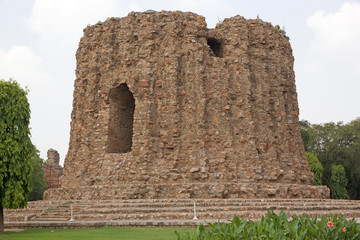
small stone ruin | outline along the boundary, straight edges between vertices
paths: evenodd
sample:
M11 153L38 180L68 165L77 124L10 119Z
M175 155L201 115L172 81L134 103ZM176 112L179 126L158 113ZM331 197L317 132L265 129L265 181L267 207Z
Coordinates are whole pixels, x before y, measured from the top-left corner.
M49 149L47 153L47 159L44 164L44 176L46 183L47 181L48 188L56 188L60 187L60 178L63 174L63 168L60 166L59 161L59 154L56 150L52 149Z

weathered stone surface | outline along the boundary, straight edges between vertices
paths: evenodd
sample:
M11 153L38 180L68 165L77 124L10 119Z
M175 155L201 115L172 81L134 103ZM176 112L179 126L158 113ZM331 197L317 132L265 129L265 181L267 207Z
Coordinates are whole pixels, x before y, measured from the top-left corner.
M204 17L188 12L151 12L140 13L133 12L123 18L109 18L104 22L85 28L76 56L77 64L69 149L65 162L62 189L46 191L45 199L77 198L151 198L174 197L229 198L233 196L242 197L329 198L329 190L325 187L312 187L313 176L309 169L298 125L298 109L292 53L288 38L283 31L261 20L247 20L239 16L226 19L214 29L207 29Z
M63 169L59 164L59 154L56 150L52 149L49 149L47 153L47 159L45 163L44 164L44 177L47 183L49 189L50 188L56 188L60 187L60 178L63 174Z

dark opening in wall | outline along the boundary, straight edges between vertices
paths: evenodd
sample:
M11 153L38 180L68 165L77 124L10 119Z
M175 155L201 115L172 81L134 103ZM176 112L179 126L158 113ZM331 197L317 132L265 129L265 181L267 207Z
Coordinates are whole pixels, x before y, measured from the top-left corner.
M210 55L216 57L223 57L223 49L222 45L220 41L214 38L208 38L207 41L208 46L209 44L210 50Z
M130 152L132 147L133 124L135 105L135 100L131 92L126 84L120 84L118 87L111 89L109 94L110 112L110 117L108 137L107 150L108 153L123 153Z

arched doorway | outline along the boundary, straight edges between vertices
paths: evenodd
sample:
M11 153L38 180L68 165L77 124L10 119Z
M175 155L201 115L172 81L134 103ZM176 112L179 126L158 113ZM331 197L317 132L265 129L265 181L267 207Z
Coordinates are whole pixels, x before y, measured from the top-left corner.
M130 152L132 147L133 123L134 118L135 102L133 95L126 84L124 83L117 87L110 90L109 96L110 110L110 117L108 137L107 150L108 153L123 153Z

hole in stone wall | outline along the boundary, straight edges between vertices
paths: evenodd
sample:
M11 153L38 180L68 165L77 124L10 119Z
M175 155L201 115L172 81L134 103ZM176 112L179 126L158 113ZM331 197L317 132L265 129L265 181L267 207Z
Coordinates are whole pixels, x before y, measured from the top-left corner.
M111 89L109 94L110 112L110 117L108 137L107 150L108 153L123 153L130 152L132 147L133 124L135 105L135 100L131 92L126 84L120 84L118 87Z
M207 41L208 46L209 44L210 50L210 55L216 57L223 57L223 50L222 45L220 41L214 38L208 38Z

